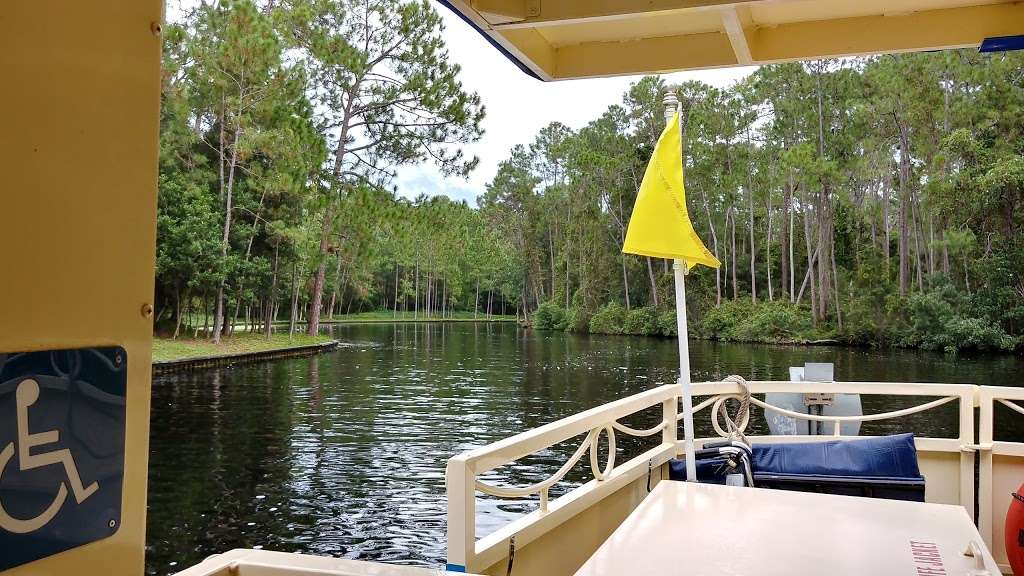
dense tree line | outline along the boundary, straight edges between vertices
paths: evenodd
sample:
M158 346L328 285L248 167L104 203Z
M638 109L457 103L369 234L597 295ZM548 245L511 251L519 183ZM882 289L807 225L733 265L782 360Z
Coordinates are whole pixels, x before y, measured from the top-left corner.
M618 252L644 167L663 124L662 97L671 89L681 101L688 204L697 229L723 265L718 271L700 270L689 280L690 315L696 334L714 338L779 341L829 339L855 343L908 345L936 349L1015 349L1024 328L1024 247L1020 233L1020 212L1024 187L1024 57L1019 53L988 55L962 51L765 66L727 90L692 81L673 87L652 76L635 83L619 103L577 132L556 124L544 129L530 146L515 148L482 198L482 211L500 213L504 232L521 251L524 264L521 299L537 309L536 326L609 333L674 333L670 263Z
M1019 53L987 55L963 51L765 66L725 90L694 81L671 87L658 77L642 78L600 116L577 130L554 122L531 143L513 148L473 207L441 197L403 200L393 186L394 169L403 164L432 162L448 175L466 175L477 163L460 149L480 137L483 106L458 80L459 70L447 57L440 18L425 0L398 3L364 0L235 0L202 4L165 33L157 268L158 327L177 336L186 330L218 340L239 326L268 331L275 320L315 333L321 316L369 309L428 316L512 313L540 327L615 333L674 333L671 263L619 252L639 183L664 121L662 99L669 89L681 100L688 203L697 230L724 266L695 273L689 282L691 320L697 335L742 340L834 340L940 348L1014 349L1024 329L1024 253L1019 227L1024 177L1024 57Z
M158 326L176 336L188 329L217 341L240 325L269 332L274 321L287 320L316 334L320 315L376 307L436 315L450 314L453 308L474 308L487 315L513 305L515 258L474 209L443 199L399 200L391 187L395 166L432 161L446 174L465 175L477 161L463 156L461 146L479 138L483 108L477 96L463 89L442 41L443 27L438 14L426 0L388 2L377 0L292 0L262 3L246 0L203 3L166 30L163 67L157 273Z

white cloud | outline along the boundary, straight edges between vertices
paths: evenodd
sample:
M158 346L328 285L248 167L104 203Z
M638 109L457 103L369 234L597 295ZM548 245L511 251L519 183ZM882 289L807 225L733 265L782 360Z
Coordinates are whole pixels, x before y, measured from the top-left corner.
M451 58L462 66L461 80L466 89L479 93L487 112L483 125L486 132L480 141L465 148L466 155L480 157L480 164L467 181L460 178L446 178L433 166L400 167L396 185L400 194L413 197L420 193L444 194L462 199L483 193L485 184L493 178L499 164L515 144L529 144L540 129L556 120L572 128L579 128L600 115L610 105L620 102L630 83L637 81L640 77L634 76L551 82L541 82L525 74L493 47L475 30L441 4L434 4L446 24L445 37ZM749 74L755 68L748 67L668 74L666 79L674 83L693 78L720 87L729 85Z

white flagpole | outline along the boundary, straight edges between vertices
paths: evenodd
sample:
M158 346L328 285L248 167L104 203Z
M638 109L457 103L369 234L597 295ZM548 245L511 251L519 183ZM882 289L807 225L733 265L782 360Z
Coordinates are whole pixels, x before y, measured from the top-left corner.
M680 371L679 382L682 388L684 435L684 448L685 452L687 481L696 482L696 477L693 412L689 356L685 285L686 263L681 260L674 260L674 277ZM674 93L668 92L664 99L666 123L670 122L674 114L679 111L679 103Z

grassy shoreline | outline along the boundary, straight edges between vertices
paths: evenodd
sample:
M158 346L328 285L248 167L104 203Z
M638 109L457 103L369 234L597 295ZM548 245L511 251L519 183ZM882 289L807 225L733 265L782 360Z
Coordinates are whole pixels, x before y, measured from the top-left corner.
M194 358L224 356L286 349L328 343L333 339L327 335L310 336L303 334L275 334L268 337L261 334L238 333L215 344L205 339L180 338L176 339L154 337L152 350L154 362L178 361Z
M244 332L244 325L236 324L238 332L216 344L205 338L180 337L176 339L155 336L153 340L153 362L177 361L203 357L213 357L279 350L328 343L334 338L327 335L310 336L303 333L288 334L276 333L268 337L260 333ZM483 316L474 318L472 312L460 312L451 317L427 317L406 313L395 315L389 310L336 316L332 319L323 317L320 324L376 324L417 322L428 323L453 322L515 322L515 316L492 315L489 319ZM274 322L275 329L289 326L287 321ZM304 321L296 326L305 326ZM187 335L191 330L183 330ZM200 326L203 319L199 318Z

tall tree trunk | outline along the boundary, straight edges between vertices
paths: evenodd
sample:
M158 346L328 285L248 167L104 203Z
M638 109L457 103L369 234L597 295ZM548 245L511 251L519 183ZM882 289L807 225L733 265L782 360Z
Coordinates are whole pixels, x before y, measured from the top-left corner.
M177 339L180 331L182 317L181 296L181 292L180 288L175 290L175 316L176 318L175 329L171 339Z
M292 286L291 309L289 327L289 336L295 333L298 311L298 301L299 289L296 263L293 263L292 280Z
M238 158L238 143L241 130L236 125L231 150L231 156L228 167L227 180L226 185L222 175L221 183L225 200L225 215L221 246L221 258L226 261L229 246L233 207L233 189L235 172ZM226 275L221 278L218 286L213 335L213 342L218 344L221 340L221 335L225 321L224 298ZM224 135L223 120L221 126L221 159L224 155L223 144Z
M320 316L324 286L326 275L326 260L330 244L330 233L333 227L333 202L328 202L324 212L319 243L319 261L314 279L310 297L308 316L307 334L312 335L318 334L319 330Z
M814 268L814 263L821 246L819 242L818 249L812 253L811 230L811 222L810 205L804 211L804 223L805 241L807 257L807 273L809 278L810 290L810 297L812 316L812 322L816 326L819 318L818 307L818 302L816 296L816 292ZM801 294L803 290L801 287Z
M795 220L795 210L793 206L793 198L795 191L794 174L790 169L788 183L785 194L785 203L783 228L785 232L785 238L782 251L785 257L785 263L782 274L787 277L784 281L791 302L796 302L795 271L795 232L794 228Z
M629 291L628 277L626 263L626 255L621 253L620 258L621 268L623 279L624 287L625 305L627 311L631 309L631 304L630 300Z
M272 326L274 318L274 313L277 296L277 285L279 258L279 244L275 244L275 253L271 284L269 292L267 296L267 302L264 330L264 334L268 339L272 333Z
M899 158L899 190L900 194L898 215L899 241L898 254L899 258L898 289L901 296L907 293L909 286L909 279L910 271L909 267L910 197L910 146L908 128L904 126L898 115L894 111L893 116L898 129L900 149Z
M921 245L921 239L920 221L916 197L917 195L913 193L912 198L911 212L914 241L915 263L916 277L918 285L918 291L924 292L923 273L923 267L922 260L924 256Z
M772 278L771 272L772 268L771 256L772 230L773 217L771 195L771 188L766 191L767 202L766 209L766 223L767 227L765 248L766 248L765 266L769 301L774 301L774 296Z
M730 262L731 268L732 296L733 300L738 300L737 267L738 253L736 249L736 226L735 209L731 206L728 211L731 226L730 230L731 242L731 258Z
M832 276L832 280L834 291L834 301L838 328L841 330L843 325L842 320L842 316L840 304L838 282L837 270L834 250L830 250Z
M702 186L700 189L703 203L712 241L712 251L717 260L719 256L718 240L714 223L711 214L707 195ZM722 292L721 281L721 271L720 267L715 267L716 306L717 307L721 305Z
M885 249L885 275L888 282L891 278L891 246L890 223L890 208L891 200L890 193L891 189L890 182L884 182L882 186L883 192L883 221Z
M341 287L341 282L338 280L340 276L342 261L340 252L338 252L336 260L337 260L335 278L338 283L337 283L332 291L328 309L329 319L333 320L334 318L335 304L338 291Z
M652 261L650 257L645 257L648 276L650 284L651 302L656 309L659 305L659 299L657 289L657 283L656 276L653 270Z
M751 302L756 304L757 300L756 265L756 248L754 223L755 219L754 206L754 192L752 182L752 161L748 161L747 171L748 219L749 236L750 244L749 248L750 258L750 278ZM748 148L750 147L750 135L748 126L746 136Z

